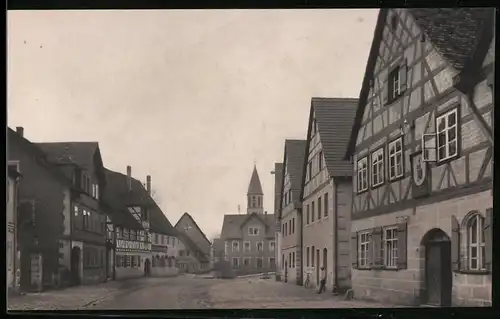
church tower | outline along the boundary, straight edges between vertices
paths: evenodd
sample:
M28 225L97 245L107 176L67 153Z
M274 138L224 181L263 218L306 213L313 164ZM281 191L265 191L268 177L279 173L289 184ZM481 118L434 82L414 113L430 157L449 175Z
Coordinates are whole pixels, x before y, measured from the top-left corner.
M262 214L264 213L263 206L263 193L261 185L259 176L255 164L254 167L247 193L247 214L257 213Z

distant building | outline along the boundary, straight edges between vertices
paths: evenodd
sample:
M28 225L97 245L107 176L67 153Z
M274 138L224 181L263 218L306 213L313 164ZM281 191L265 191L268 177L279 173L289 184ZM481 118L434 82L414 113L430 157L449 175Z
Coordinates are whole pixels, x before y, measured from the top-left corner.
M17 236L18 202L19 199L18 194L18 184L22 176L19 171L18 162L12 162L8 164L7 188L6 213L7 230L6 245L6 257L7 279L7 286L8 292L14 292L18 290L18 282L15 277L18 276L19 265L18 254Z
M278 281L282 280L281 277L281 272L282 268L281 263L281 227L279 216L280 205L282 185L283 173L283 163L275 163L274 171L272 172L275 178L274 185L275 192L274 203L275 226L275 252L276 280Z
M339 98L312 98L311 102L307 138L307 143L304 164L303 180L301 184L302 216L303 253L302 258L304 274L304 278L309 277L310 286L317 286L320 281L320 268L324 266L327 277L326 281L328 289L344 290L350 288L350 260L349 255L351 186L352 188L352 168L350 162L343 159L347 147L347 143L356 111L357 99Z
M189 213L185 212L178 221L175 226L178 232L182 232L191 239L192 242L197 246L199 251L205 255L204 258L210 260L211 252L211 248L212 244L198 225L194 219ZM207 270L211 268L211 263L207 264L203 263L200 265L202 269L207 269Z
M409 9L381 9L378 17L346 158L352 158L353 184L351 252L352 260L352 284L355 296L410 305L457 306L492 306L493 216L493 135L494 107L493 76L495 68L495 10L491 8L413 8Z
M258 173L256 167L254 167L247 194L247 215L225 215L220 239L224 241L224 256L231 264L235 273L240 274L257 273L275 271L275 223L274 214L268 214L264 212L263 203L263 194Z
M151 178L147 177L148 184L145 188L141 182L131 176L131 167L127 166L127 175L116 172L106 170L109 184L105 191L104 201L112 210L110 228L113 232L114 242L112 249L114 256L114 268L115 278L119 279L144 276L164 276L176 274L175 263L175 241L177 237L177 233L161 210L150 195L150 188Z
M285 282L302 285L302 258L303 254L302 247L302 204L300 198L300 194L302 178L304 167L306 144L305 140L285 140L283 164L284 163L282 175L280 179L282 183L280 196L278 200L278 218L281 229L280 234L280 239L279 254L282 277Z
M206 272L210 270L209 266L210 262L208 257L185 232L178 231L178 235L177 246L178 244L176 262L180 272L187 273L195 273Z

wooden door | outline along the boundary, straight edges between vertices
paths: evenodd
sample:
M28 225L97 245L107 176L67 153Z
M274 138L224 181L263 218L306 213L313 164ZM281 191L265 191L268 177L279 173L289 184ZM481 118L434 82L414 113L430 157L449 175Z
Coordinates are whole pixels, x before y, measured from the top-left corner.
M427 304L437 306L451 306L452 284L451 253L451 246L449 241L438 241L429 243L426 247L426 252L425 269Z

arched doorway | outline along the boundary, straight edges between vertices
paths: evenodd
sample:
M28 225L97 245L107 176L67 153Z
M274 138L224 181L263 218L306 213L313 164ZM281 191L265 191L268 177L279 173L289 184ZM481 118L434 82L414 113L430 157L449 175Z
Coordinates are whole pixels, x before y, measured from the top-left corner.
M81 281L80 274L80 265L81 261L80 258L81 254L81 250L80 247L76 246L72 248L71 253L70 259L71 269L71 280L73 285L80 285Z
M148 259L146 259L144 263L144 274L147 278L148 277L150 276L151 268L151 261Z
M432 229L424 235L421 244L423 247L423 255L425 262L423 279L425 282L425 292L422 299L425 304L436 306L451 306L452 288L452 275L451 252L451 242L449 237L442 229Z

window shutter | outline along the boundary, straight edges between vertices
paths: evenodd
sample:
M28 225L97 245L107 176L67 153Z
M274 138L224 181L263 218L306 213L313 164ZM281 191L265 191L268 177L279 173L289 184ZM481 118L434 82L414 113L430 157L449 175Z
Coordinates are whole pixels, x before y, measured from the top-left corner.
M357 269L358 269L358 236L357 232L353 232L351 235L351 258L352 268Z
M453 214L451 220L452 225L451 229L452 227L451 249L452 265L452 270L456 272L460 270L460 227L458 221L454 215Z
M493 247L492 234L493 221L492 218L493 208L488 208L486 211L486 216L484 224L485 247L486 253L485 259L486 263L486 269L489 271L493 270L492 269L492 245Z
M388 98L389 92L388 79L386 79L385 81L384 79L382 90L382 99L383 105L389 104L388 103Z
M382 252L382 227L378 227L373 229L372 235L371 237L372 241L373 257L373 266L376 267L380 267L383 265Z
M400 93L402 93L406 91L407 87L408 70L407 63L407 59L404 59L403 63L400 66L399 72L400 88Z
M397 261L397 265L398 269L406 269L407 267L407 223L405 222L403 223L398 224L398 250L397 254L398 258Z

